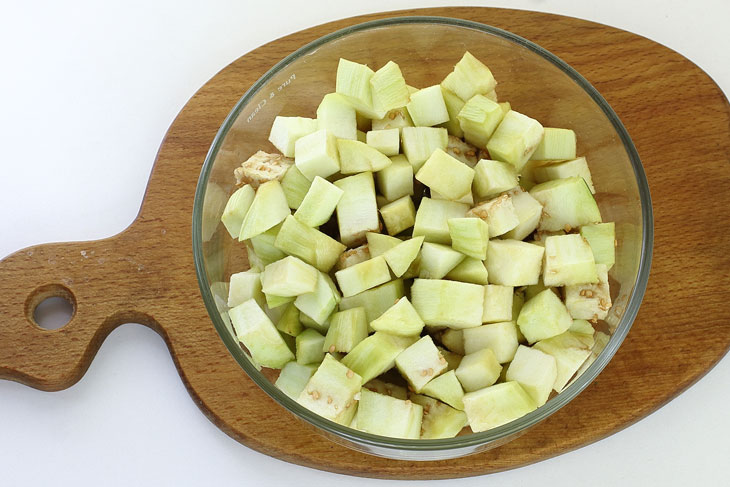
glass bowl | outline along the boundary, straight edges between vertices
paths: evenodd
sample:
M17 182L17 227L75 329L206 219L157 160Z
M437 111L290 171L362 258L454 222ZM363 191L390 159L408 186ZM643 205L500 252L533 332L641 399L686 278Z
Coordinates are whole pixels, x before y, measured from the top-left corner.
M576 71L548 51L512 33L471 21L434 17L402 17L368 22L336 31L298 49L267 72L240 99L221 127L204 162L195 197L193 221L194 257L202 295L216 329L242 370L282 407L331 440L357 450L389 458L411 460L433 460L459 457L492 448L511 440L557 411L585 389L609 362L627 334L638 311L648 279L652 251L653 223L649 190L639 156L625 128L602 96ZM602 325L612 337L591 365L563 391L536 410L512 422L487 431L438 440L411 440L390 438L361 432L325 419L299 405L274 386L271 371L257 368L235 337L227 315L225 284L231 274L248 269L244 246L232 240L218 220L228 196L236 189L232 170L257 150L276 151L267 140L272 122L277 115L316 117L315 111L323 95L335 91L335 74L340 57L366 64L376 69L391 59L399 64L409 84L421 88L439 83L467 50L488 65L498 82L499 99L509 101L514 109L540 121L544 126L570 128L578 135L578 154L587 156L597 192L596 196L604 221L616 221L616 263L609 274L614 304Z

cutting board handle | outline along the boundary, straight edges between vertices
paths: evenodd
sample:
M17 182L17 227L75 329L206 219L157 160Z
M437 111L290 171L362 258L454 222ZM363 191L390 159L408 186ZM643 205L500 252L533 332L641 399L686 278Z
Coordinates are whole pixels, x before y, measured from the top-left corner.
M60 390L71 386L82 377L106 336L120 324L132 322L144 324L162 332L155 319L141 311L139 296L153 294L159 278L153 278L154 271L144 259L145 252L135 252L131 255L130 249L140 249L142 236L133 226L116 236L98 241L44 244L27 248L10 255L0 262L0 379L12 380L43 390ZM34 312L38 304L49 297L61 297L70 302L73 308L71 319L65 326L54 330L41 328L34 320Z

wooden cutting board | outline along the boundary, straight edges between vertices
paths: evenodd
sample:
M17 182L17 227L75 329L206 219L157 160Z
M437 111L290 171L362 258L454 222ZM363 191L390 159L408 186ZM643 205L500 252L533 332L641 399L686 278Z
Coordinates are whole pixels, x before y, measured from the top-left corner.
M333 22L284 37L244 55L215 76L186 105L171 126L161 146L140 213L134 223L121 234L99 241L40 245L16 252L0 262L0 378L17 381L42 390L64 390L82 377L106 336L118 325L129 322L145 323L163 336L181 376L195 402L216 425L247 446L289 462L345 474L386 478L433 479L478 475L526 465L584 446L622 429L659 408L705 374L729 350L730 326L726 306L730 284L730 239L723 220L730 206L730 111L724 94L702 70L680 55L643 37L591 22L549 14L490 8L436 8L369 15ZM655 244L651 277L639 315L624 344L600 377L570 404L516 440L487 452L461 459L421 463L388 460L351 451L321 438L274 402L250 380L226 350L205 310L197 283L192 255L191 216L197 179L207 151L222 121L242 94L275 63L304 44L340 28L368 20L401 15L436 15L467 19L509 30L550 50L575 68L601 92L623 121L637 147L645 167L654 204ZM46 296L62 295L75 302L75 314L69 324L56 331L43 330L32 323L33 307Z

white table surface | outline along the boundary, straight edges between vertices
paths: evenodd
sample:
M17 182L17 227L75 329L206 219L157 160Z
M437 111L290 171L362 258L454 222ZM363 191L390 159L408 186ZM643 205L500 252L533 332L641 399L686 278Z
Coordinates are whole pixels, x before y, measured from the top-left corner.
M237 57L270 40L327 21L374 11L463 3L447 1L372 0L358 3L320 0L253 2L95 1L69 0L65 2L5 2L0 19L0 165L0 258L25 246L46 242L95 239L113 235L127 226L137 214L156 152L172 119L201 85ZM350 478L296 466L261 455L233 441L204 417L187 394L160 336L140 325L126 325L111 333L83 379L70 389L55 393L40 392L12 382L0 381L0 472L2 485L282 485L286 483L362 485L379 481ZM730 475L730 413L730 358L725 358L702 380L653 415L619 433L590 446L532 466L490 476L453 481L453 485L551 485L572 486L725 485ZM517 0L489 2L489 5L552 12L597 21L638 33L671 47L695 62L730 94L730 38L726 29L730 6L726 0L615 0L595 3L578 0ZM701 310L694 310L694 319L701 319Z

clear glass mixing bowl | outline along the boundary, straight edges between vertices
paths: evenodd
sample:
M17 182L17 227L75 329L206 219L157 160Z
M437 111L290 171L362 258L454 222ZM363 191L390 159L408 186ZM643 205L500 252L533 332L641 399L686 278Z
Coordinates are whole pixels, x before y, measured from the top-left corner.
M284 408L333 441L367 453L396 459L431 460L459 457L497 446L517 437L565 405L590 384L612 358L631 327L646 288L652 252L653 222L649 189L637 151L620 120L601 95L575 70L546 50L514 34L482 24L456 19L432 17L403 17L370 22L339 30L304 46L276 64L243 95L220 128L204 163L196 192L193 219L193 248L202 295L212 320L227 348L249 377ZM277 115L316 117L315 111L323 95L335 91L335 74L339 58L345 58L378 68L390 60L397 62L410 85L424 87L439 83L467 50L488 65L498 81L497 91L500 99L509 101L514 109L539 120L544 126L572 128L578 136L578 153L588 158L603 219L616 222L617 241L616 264L609 272L614 304L603 326L612 334L609 343L589 368L568 387L532 413L490 431L437 440L404 440L368 434L331 422L300 406L275 387L269 370L258 370L235 337L228 318L222 284L234 273L245 270L248 264L243 246L231 239L219 221L222 208L235 187L233 169L257 150L275 151L267 140L272 122Z

